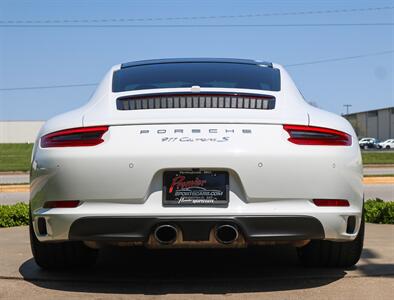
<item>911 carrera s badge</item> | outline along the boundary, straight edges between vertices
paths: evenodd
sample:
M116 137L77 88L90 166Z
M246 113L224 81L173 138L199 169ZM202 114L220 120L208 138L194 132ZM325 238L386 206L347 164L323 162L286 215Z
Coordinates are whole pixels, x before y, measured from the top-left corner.
M163 204L167 206L227 206L228 202L229 185L228 182L228 173L223 171L166 171L163 176Z
M185 129L180 128L170 129L164 129L166 128L151 130L153 129L140 129L138 134L145 135L153 134L156 135L161 136L161 142L170 143L178 142L181 143L188 143L192 142L203 143L219 143L226 142L230 141L231 137L240 134L252 134L252 130L248 128L237 129L231 128L220 129L212 127L212 128L203 129L199 128Z

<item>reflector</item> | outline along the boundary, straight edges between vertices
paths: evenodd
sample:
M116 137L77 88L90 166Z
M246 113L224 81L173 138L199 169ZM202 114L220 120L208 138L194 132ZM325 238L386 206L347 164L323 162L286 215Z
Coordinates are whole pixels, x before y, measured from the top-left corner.
M80 203L80 201L74 200L70 200L66 201L49 201L45 202L44 207L45 208L73 208L77 207Z
M348 200L336 199L313 199L314 204L317 206L335 206L346 207L350 206Z

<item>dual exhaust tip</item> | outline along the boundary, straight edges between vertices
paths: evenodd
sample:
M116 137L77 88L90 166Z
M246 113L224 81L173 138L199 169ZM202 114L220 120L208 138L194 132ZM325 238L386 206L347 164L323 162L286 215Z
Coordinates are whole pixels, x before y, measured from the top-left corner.
M215 228L215 236L217 241L223 244L230 244L234 242L238 239L239 235L238 229L234 225L228 224L223 224L225 225L220 225Z
M161 225L156 228L154 232L154 237L157 242L164 245L168 245L172 244L177 240L178 234L178 229L174 226L167 224L165 225Z
M179 234L178 230L175 226L168 224L164 224L157 227L154 232L154 237L157 242L163 245L170 245L174 243L177 239ZM237 240L239 236L238 230L236 226L229 224L224 224L215 227L214 231L216 240L222 244L230 244Z

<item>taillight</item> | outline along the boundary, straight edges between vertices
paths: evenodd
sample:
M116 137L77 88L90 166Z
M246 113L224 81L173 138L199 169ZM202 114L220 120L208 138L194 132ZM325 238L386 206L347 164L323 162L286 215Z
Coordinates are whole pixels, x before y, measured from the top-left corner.
M44 207L45 208L74 208L80 205L80 201L74 200L68 200L66 201L49 201L45 202Z
M350 206L348 200L336 199L313 199L314 204L317 206L325 206L325 207L329 206L346 207Z
M102 138L103 134L108 130L108 126L97 126L93 127L89 127L75 128L63 130L51 133L46 135L41 138L41 148L56 147L68 147L91 146L98 145L104 141Z
M288 132L290 136L288 139L292 143L300 145L316 145L339 146L350 146L352 143L352 139L350 135L341 131L336 130L327 128L310 126L294 125L284 125L283 128Z

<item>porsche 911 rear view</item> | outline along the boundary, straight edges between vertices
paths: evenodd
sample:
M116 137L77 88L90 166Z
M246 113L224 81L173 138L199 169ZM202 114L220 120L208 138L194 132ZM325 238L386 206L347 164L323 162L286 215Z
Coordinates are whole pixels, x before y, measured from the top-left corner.
M169 59L138 61L114 66L107 73L88 103L83 107L52 118L41 129L33 151L31 172L30 227L31 246L35 260L41 267L49 269L92 265L99 250L107 246L143 247L147 249L190 248L228 249L281 244L290 244L297 248L299 258L304 265L334 267L355 265L360 257L364 236L362 162L357 138L351 125L344 118L311 106L305 101L282 65L243 59L205 59Z

